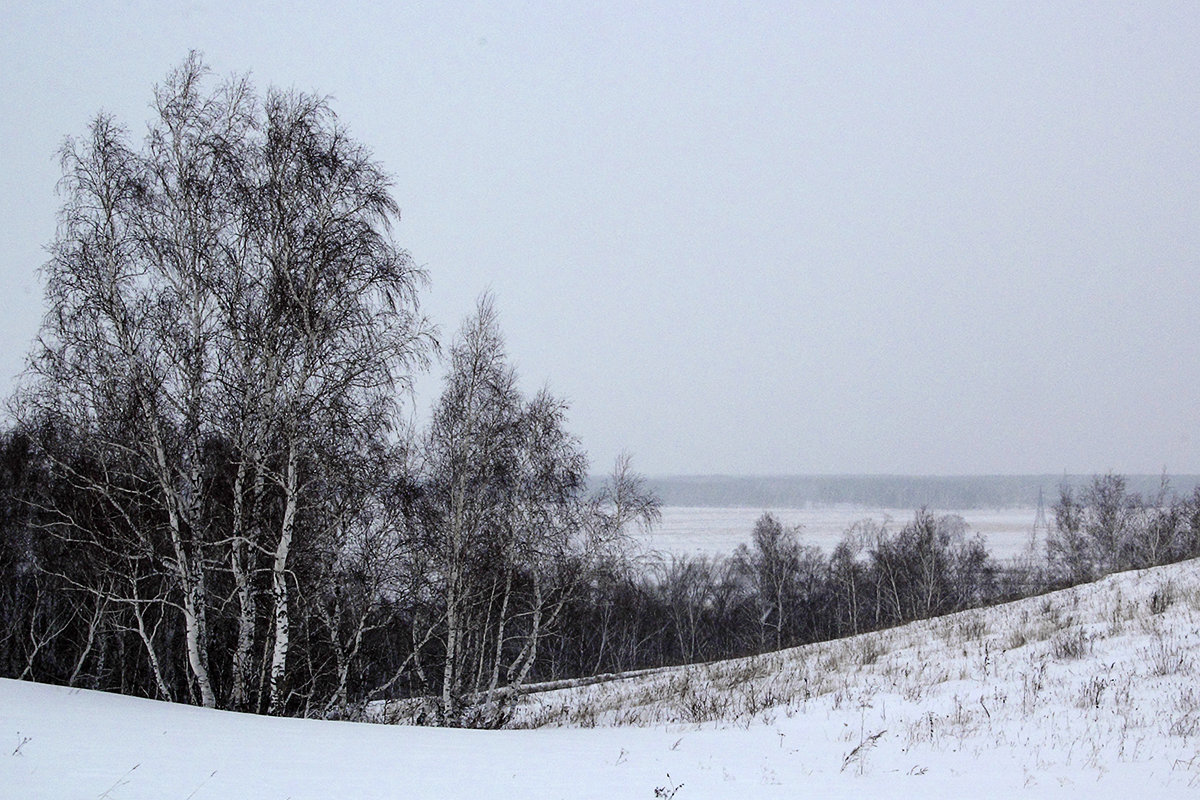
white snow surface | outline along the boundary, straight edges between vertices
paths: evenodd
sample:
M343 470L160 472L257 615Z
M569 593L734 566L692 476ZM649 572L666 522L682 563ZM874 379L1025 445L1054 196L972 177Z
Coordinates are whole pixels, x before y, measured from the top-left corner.
M1097 797L1200 797L1200 562L1179 565L1123 574L1063 592L770 655L692 667L532 696L519 708L518 724L544 726L529 730L475 731L259 717L18 681L0 680L0 798L156 798L651 798L673 794L676 800L748 797L830 798Z
M739 544L750 543L755 522L763 513L770 512L786 526L800 526L799 540L803 544L816 546L826 554L831 554L848 529L860 520L872 520L895 533L914 518L915 509L881 508L847 505L835 505L806 508L698 507L668 506L661 508L661 522L636 537L647 549L669 556L693 555L730 556ZM966 523L969 535L982 534L990 553L996 559L1007 560L1026 555L1030 547L1036 508L1021 508L949 510L931 509L934 513L961 516ZM1044 541L1033 542L1040 553L1044 547Z

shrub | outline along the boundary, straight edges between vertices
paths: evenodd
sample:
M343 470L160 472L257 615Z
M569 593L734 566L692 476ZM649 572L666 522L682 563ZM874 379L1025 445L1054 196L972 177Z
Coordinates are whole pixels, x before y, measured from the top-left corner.
M1092 643L1090 638L1081 628L1071 632L1061 634L1053 639L1051 647L1053 656L1058 660L1075 660L1090 654L1092 650Z

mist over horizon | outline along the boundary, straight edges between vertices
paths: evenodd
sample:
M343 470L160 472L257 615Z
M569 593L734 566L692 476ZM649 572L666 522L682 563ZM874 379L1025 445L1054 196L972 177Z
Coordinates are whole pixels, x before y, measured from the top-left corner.
M961 510L987 508L1031 508L1037 505L1040 492L1048 513L1064 484L1076 492L1084 488L1097 476L1091 474L971 475L948 476L863 474L859 475L787 475L765 476L697 475L646 476L647 486L657 494L664 506L794 508L837 505L912 509L926 507L944 510ZM1163 474L1132 474L1123 476L1129 492L1145 497L1154 497L1162 488ZM1200 475L1167 475L1168 496L1186 497L1200 488Z

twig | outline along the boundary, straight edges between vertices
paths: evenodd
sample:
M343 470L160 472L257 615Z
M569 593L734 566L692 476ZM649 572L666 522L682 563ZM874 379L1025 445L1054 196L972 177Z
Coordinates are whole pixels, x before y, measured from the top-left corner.
M110 793L119 786L129 783L126 779L130 774L140 766L140 763L133 766L125 773L111 786L100 795L98 796L98 800L104 800L109 797Z
M206 778L189 794L185 800L191 800L208 781L217 774L217 770L214 769L210 775Z
M865 755L876 743L879 738L886 733L886 728L869 736L865 739L845 756L841 770L842 772L851 763L857 760L861 765L861 760Z

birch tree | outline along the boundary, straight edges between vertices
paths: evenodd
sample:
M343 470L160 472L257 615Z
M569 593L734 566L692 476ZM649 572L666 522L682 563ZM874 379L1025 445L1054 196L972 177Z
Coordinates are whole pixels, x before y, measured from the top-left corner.
M801 550L796 529L785 527L773 514L765 513L756 521L752 534L752 548L740 544L733 555L749 580L759 605L760 645L764 649L770 646L781 648L786 630L790 625L799 574Z
M400 212L390 193L390 180L364 147L351 139L323 100L305 94L272 92L265 103L265 133L255 202L252 250L264 268L268 317L273 323L259 354L260 374L264 376L267 432L262 438L273 445L273 457L259 465L281 493L282 509L270 562L274 636L270 674L270 708L281 709L289 639L289 558L307 494L323 470L340 470L339 454L361 452L389 431L394 422L398 394L408 389L410 372L423 364L430 329L416 311L417 291L424 278L407 253L393 245L388 230Z
M447 724L496 725L503 721L503 707L524 685L540 655L540 645L592 567L630 524L655 518L658 505L628 468L627 458L618 462L618 474L605 490L592 497L586 488L587 461L577 440L566 431L566 405L544 390L527 399L519 390L514 369L509 365L493 302L485 295L452 344L446 385L433 415L427 442L425 534L423 548L429 553L430 593L436 613L428 640L441 647L437 686L442 721Z
M265 677L268 709L278 713L286 707L296 537L317 524L308 517L313 489L389 433L412 371L423 366L432 331L416 310L423 275L389 235L398 213L387 174L346 131L322 97L271 90L262 101L245 78L234 78L212 89L202 60L194 53L154 92L154 118L140 150L111 116L98 115L84 139L67 141L62 150L64 202L61 223L44 274L49 308L31 367L33 382L19 404L29 422L49 418L82 444L96 469L73 473L65 458L53 463L108 509L108 531L84 529L62 516L59 530L166 577L154 597L113 596L131 609L162 607L182 616L190 693L205 706L261 707L253 675ZM225 687L215 687L210 666L214 582L232 578L237 637Z
M244 84L231 83L209 97L199 93L200 62L191 58L155 91L155 117L142 154L131 149L126 132L104 114L95 119L85 140L69 140L62 148L64 206L58 235L44 271L49 307L32 368L41 382L29 396L33 407L73 427L91 449L101 468L94 476L77 473L107 503L135 547L171 576L171 601L179 607L185 624L187 662L199 701L208 707L217 704L208 667L207 575L211 532L203 521L202 448L211 432L210 395L214 339L207 276L216 269L212 257L219 248L228 215L221 198L228 180L225 143L245 136ZM155 524L143 524L150 509Z

